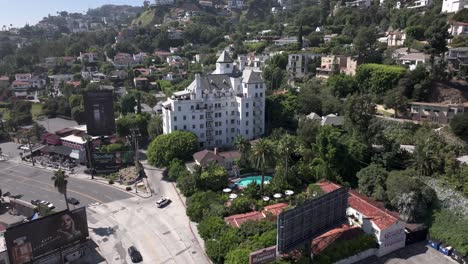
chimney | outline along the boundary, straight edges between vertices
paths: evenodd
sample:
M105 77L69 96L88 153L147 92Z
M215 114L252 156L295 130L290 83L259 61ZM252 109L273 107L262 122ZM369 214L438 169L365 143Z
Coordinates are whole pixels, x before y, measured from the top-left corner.
M218 155L218 148L214 148L214 154L217 155Z

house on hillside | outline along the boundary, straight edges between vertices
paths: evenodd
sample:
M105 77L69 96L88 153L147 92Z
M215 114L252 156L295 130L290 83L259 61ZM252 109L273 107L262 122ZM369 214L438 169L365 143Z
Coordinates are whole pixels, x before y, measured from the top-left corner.
M433 2L432 0L418 0L414 1L413 5L407 6L406 7L407 9L424 8L432 6Z
M228 151L218 152L218 148L214 148L214 151L208 150L204 150L197 152L193 154L193 158L196 164L200 166L205 167L209 165L209 164L213 162L225 168L230 176L238 176L238 170L235 165L236 160L240 159L241 155L240 151Z
M345 4L346 7L364 8L369 8L371 5L372 1L370 0L356 0L352 1L352 0L350 1L346 1Z
M461 64L462 65L468 65L468 47L459 47L457 48L449 48L446 58L448 60L449 64L453 69L458 70Z
M405 247L406 237L405 228L406 222L400 219L398 213L387 210L383 205L353 190L349 190L347 214L349 225L353 226L357 226L363 229L365 233L375 235L379 247L376 253L377 256L380 257L404 247ZM342 187L340 185L327 181L323 181L316 184L326 193L329 193Z
M419 65L423 65L430 62L430 56L431 55L420 52L416 52L418 53L409 53L400 57L401 58L396 59L397 63L404 66L408 66L410 70L414 70Z
M446 0L442 1L442 6L441 13L454 13L459 11L467 7L468 5L468 1L466 0Z
M449 33L453 36L468 35L468 23L455 21L451 21L450 24ZM450 38L449 41L450 42L451 42Z
M395 30L397 31L391 31L387 32L387 45L390 47L399 46L403 46L406 39L406 33L403 31Z
M417 102L411 102L410 107L411 111L410 112L412 120L419 121L426 121L443 124L449 124L451 119L458 113L468 113L468 102L464 103L457 103L453 104L441 103Z
M308 66L310 62L316 58L320 57L320 55L319 54L309 53L301 53L299 54L289 54L288 57L288 63L286 69L289 74L294 78L302 78L306 76L309 72Z
M354 76L356 72L358 65L357 59L353 57L330 55L332 56L323 56L321 59L321 66L316 69L316 77L326 79L330 77L331 75L339 73L343 73L350 76Z

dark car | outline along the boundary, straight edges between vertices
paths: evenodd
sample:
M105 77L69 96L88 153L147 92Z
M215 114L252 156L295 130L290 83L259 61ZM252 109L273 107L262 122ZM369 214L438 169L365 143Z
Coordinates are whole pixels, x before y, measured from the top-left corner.
M70 204L74 205L78 205L80 203L79 200L73 197L69 197L71 198L67 198L67 202Z
M29 202L33 205L37 205L36 206L42 201L40 200L31 200L31 202Z
M137 263L142 261L143 259L141 253L133 246L132 246L128 248L128 253L133 263Z

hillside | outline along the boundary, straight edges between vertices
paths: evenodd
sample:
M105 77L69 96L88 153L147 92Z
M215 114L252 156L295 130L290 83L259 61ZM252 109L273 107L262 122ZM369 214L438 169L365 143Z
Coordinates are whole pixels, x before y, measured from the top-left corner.
M163 6L151 7L142 12L139 16L132 21L132 25L136 25L144 27L149 26L156 24L162 24L165 17L170 17L174 18L178 16L178 14L181 11L185 12L190 11L204 11L197 3L191 2L182 2L172 6Z

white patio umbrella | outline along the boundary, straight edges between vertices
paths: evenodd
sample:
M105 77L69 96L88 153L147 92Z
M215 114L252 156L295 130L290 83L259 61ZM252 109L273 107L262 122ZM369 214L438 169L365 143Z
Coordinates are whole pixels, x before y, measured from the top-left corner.
M285 193L287 196L290 196L294 194L295 193L291 190L286 190Z
M277 199L278 199L282 197L282 194L281 193L277 193L272 196Z
M236 199L238 197L237 194L230 194L229 197L231 199Z
M261 199L263 199L263 201L267 202L271 199L267 196L265 196Z
M222 192L227 193L229 193L233 190L230 188L226 188L222 190L224 191Z

